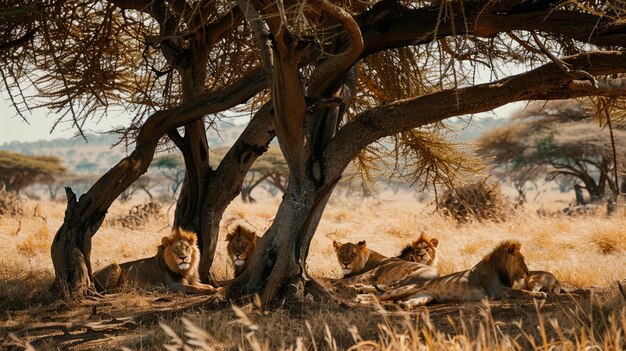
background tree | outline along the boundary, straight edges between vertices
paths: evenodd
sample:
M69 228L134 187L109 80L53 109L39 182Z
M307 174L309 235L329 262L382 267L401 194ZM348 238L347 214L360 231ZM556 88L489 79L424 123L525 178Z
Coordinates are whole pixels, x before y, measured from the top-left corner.
M151 167L157 170L159 174L166 178L170 183L169 190L174 197L178 192L179 188L183 181L185 172L184 161L180 155L171 153L155 158L151 165Z
M593 110L574 101L544 104L534 104L512 118L511 124L487 132L478 141L480 154L490 158L492 163L505 169L510 180L517 183L516 187L523 188L524 183L541 175L548 181L563 179L576 181L587 191L590 201L597 201L605 197L606 192L617 188L614 168L623 169L626 155L626 131L619 128L602 128L594 118ZM615 145L616 155L612 152ZM618 164L613 164L616 159Z
M288 185L272 226L263 237L250 267L228 289L233 293L260 293L265 304L316 285L305 269L308 250L328 197L347 166L356 158L357 169L364 171L389 159L402 161L407 176L429 183L449 183L469 167L466 156L449 146L438 131L444 118L486 111L513 101L556 99L594 95L616 97L625 94L626 53L621 49L626 37L621 6L553 1L393 1L261 0L217 1L103 1L67 0L38 12L39 32L24 45L11 47L12 59L1 67L8 77L4 84L18 103L33 100L21 96L21 85L34 83L46 106L61 111L60 120L70 122L81 132L84 119L101 116L106 108L122 107L134 115L132 123L122 131L129 142L130 154L99 179L78 201L68 189L68 207L64 224L57 233L52 250L57 287L74 294L86 294L91 287L90 242L114 199L147 169L158 147L176 146L184 156L186 173L177 206L175 224L198 232L202 252L201 275L208 278L223 210L240 191L246 172L276 134L289 170ZM252 117L243 133L216 167L212 167L205 129L214 125L223 111L246 102ZM486 67L490 82L476 80L478 67ZM520 74L510 75L499 68L517 64Z
M65 169L57 157L47 156L31 156L10 152L0 150L0 181L1 187L7 191L17 193L30 185L37 183L41 183L53 180L56 177L65 174Z
M241 194L243 202L257 202L251 195L252 190L263 183L267 184L270 188L284 193L286 189L288 176L289 171L281 152L278 147L271 147L264 154L257 159L250 169L242 187Z

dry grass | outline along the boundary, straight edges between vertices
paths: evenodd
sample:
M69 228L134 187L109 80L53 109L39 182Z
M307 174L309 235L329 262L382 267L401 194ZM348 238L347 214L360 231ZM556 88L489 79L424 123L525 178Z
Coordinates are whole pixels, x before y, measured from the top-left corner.
M173 329L168 334L157 327L143 327L139 333L116 339L104 348L125 346L144 350L161 349L165 343L176 345L175 335L186 344L196 336L210 341L211 349L244 349L259 350L292 349L327 350L352 348L362 350L493 349L619 349L624 346L626 315L623 298L617 294L613 301L584 305L559 299L554 307L536 310L531 302L505 302L495 313L482 303L475 303L465 310L454 305L420 310L416 313L390 312L372 313L371 309L358 308L349 310L338 307L313 305L301 306L283 306L272 312L263 311L251 304L244 306L239 314L228 307L208 311L200 309L185 313L188 323L178 317L162 321ZM439 269L442 274L470 268L499 241L513 238L520 241L530 270L551 270L566 285L607 288L626 277L626 217L539 218L535 214L535 207L520 211L507 221L499 223L472 223L461 225L433 213L433 208L417 201L414 194L407 193L373 198L348 198L336 195L331 200L312 243L308 265L314 276L336 278L341 275L332 246L332 240L351 241L367 240L368 246L386 255L395 255L408 242L414 239L423 231L439 239ZM0 217L0 243L5 250L0 263L0 328L28 323L42 309L48 311L55 306L46 290L53 277L48 248L63 218L64 205L59 203L25 201L22 218ZM95 270L109 264L153 255L161 237L169 232L167 205L163 205L162 217L149 221L142 229L134 230L104 225L93 239L92 261ZM263 232L270 224L280 199L259 197L257 204L244 204L236 199L225 214L214 266L214 273L218 279L232 278L233 270L226 254L225 227L241 220ZM151 308L150 296L129 291L115 299L116 314ZM131 204L115 204L109 212L111 217L127 213ZM241 312L252 322L245 324ZM18 221L22 224L17 234Z

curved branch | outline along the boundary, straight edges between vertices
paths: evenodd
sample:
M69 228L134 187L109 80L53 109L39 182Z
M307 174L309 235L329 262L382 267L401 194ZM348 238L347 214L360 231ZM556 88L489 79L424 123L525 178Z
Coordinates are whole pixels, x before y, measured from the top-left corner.
M534 70L494 82L458 89L450 89L427 95L400 101L368 110L358 115L340 130L324 153L327 165L334 172L341 172L350 161L363 148L381 138L443 120L450 117L487 111L511 102L529 100L561 99L594 95L599 96L614 96L626 94L626 83L623 79L607 80L599 80L597 89L587 82L584 89L578 89L577 84L554 63L549 63ZM578 69L582 69L594 75L606 75L626 72L626 52L609 51L575 55L562 60Z
M169 131L199 119L206 115L223 111L245 102L265 87L265 78L260 70L256 70L238 81L220 91L202 94L196 99L172 109L159 111L149 117L137 136L135 150L128 156L120 161L97 181L87 193L81 196L81 201L84 197L96 206L89 206L83 215L88 216L94 213L105 211L120 194L142 174L146 171L154 155L159 139Z
M272 86L272 57L271 44L269 39L270 33L264 25L260 15L252 5L250 0L236 0L238 8L242 9L244 16L251 27L260 49L261 53L262 64L266 77L269 86Z
M310 5L320 12L324 12L339 21L346 31L349 44L348 48L343 52L334 57L329 59L319 66L316 69L310 80L307 94L314 97L321 96L335 81L327 78L334 75L337 72L347 71L357 60L363 51L364 47L364 43L360 28L356 21L346 10L339 6L333 4L326 0L309 0Z

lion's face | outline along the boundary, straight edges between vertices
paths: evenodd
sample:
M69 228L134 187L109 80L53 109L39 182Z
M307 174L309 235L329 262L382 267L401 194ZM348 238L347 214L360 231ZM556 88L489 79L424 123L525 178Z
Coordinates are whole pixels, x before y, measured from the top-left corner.
M192 232L178 231L175 235L162 238L162 244L164 248L164 256L167 266L174 272L178 272L184 275L198 265L199 250L196 244L196 237Z
M489 255L486 258L494 268L498 274L501 282L508 287L518 286L524 283L525 278L528 276L529 272L527 265L525 263L524 256L520 253L521 244L516 241L506 241L502 243Z
M411 245L412 250L411 255L414 261L417 263L433 266L436 262L436 248L438 244L438 240L436 238L428 239L423 233L418 240L414 241Z
M227 251L235 266L243 266L252 255L256 247L257 239L258 237L255 232L241 226L237 226L232 233L227 234L226 241L228 242Z
M333 245L335 249L338 261L342 269L344 275L350 274L354 272L360 272L364 267L367 262L368 256L368 251L365 241L361 241L356 244L348 243L343 244L333 240Z

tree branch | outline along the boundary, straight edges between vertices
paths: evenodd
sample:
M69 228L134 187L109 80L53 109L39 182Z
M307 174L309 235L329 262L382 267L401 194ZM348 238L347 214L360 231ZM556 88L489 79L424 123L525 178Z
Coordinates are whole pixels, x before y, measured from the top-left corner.
M328 79L329 76L333 77L333 73L347 71L357 60L363 51L364 44L360 29L356 21L346 10L339 6L333 4L326 0L309 0L310 5L320 13L325 13L334 18L342 25L346 32L349 45L346 50L334 57L327 60L316 68L309 82L306 95L314 97L322 96L325 91L333 85L336 81L332 79Z
M383 137L390 136L411 128L416 128L455 116L487 111L511 102L529 100L561 99L594 95L605 96L626 95L626 83L622 79L610 80L599 80L597 89L587 82L584 89L579 89L577 83L571 86L571 77L565 73L554 63L549 63L534 70L494 82L458 89L450 89L427 95L395 102L387 105L371 109L358 115L341 129L324 153L329 168L340 172L361 149ZM576 55L562 60L577 69L582 69L597 76L626 72L626 52L607 51Z

